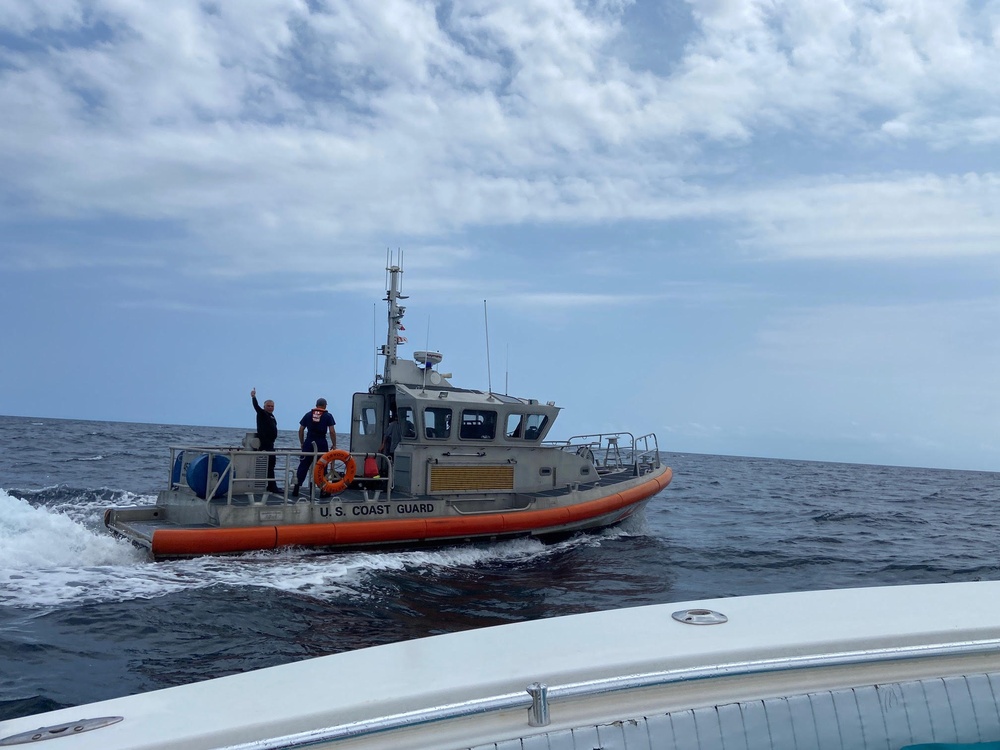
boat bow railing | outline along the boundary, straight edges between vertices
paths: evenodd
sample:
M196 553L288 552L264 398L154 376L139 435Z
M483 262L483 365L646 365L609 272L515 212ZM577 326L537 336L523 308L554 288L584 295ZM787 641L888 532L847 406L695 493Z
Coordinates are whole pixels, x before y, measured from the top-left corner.
M640 475L660 466L658 443L655 433L649 433L636 438L631 432L615 432L577 435L562 441L546 441L545 445L572 452L593 462L599 473L607 473L629 469Z

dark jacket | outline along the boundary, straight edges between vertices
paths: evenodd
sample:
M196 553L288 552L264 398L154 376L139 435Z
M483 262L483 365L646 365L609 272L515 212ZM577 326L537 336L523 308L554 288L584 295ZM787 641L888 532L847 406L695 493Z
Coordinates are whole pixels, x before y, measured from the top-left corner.
M276 420L273 414L260 407L255 395L252 400L256 415L257 427L256 431L261 443L261 448L265 450L272 450L276 439L278 430Z

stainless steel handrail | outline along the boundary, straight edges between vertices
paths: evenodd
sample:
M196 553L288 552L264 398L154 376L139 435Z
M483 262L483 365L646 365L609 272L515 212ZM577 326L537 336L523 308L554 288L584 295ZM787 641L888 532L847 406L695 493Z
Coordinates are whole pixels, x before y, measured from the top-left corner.
M940 644L933 644L732 662L718 665L682 668L620 676L547 687L547 703L575 698L590 697L637 689L663 686L693 681L759 675L797 670L851 666L918 659L993 654L1000 652L1000 638ZM539 682L526 686L525 691L473 699L466 701L431 707L224 747L219 750L291 750L321 743L337 741L443 721L466 718L486 713L533 707L533 698L528 690L544 684Z
M215 499L214 495L224 479L228 476L230 480L225 496L226 504L232 504L234 489L237 483L249 481L277 481L279 468L283 473L284 479L283 497L289 499L289 482L296 477L296 461L303 456L311 456L313 463L325 453L321 451L304 452L300 449L278 449L271 451L254 450L241 447L197 446L170 446L170 459L168 475L168 487L178 486L190 489L185 475L180 475L175 483L173 476L173 469L178 456L182 453L189 452L208 456L208 465L210 469L215 454L228 458L229 464L212 485L210 471L206 489L206 500ZM239 455L251 455L285 457L284 466L275 468L275 477L257 478L250 479L243 477L237 478L234 474L234 458ZM360 453L350 452L357 465L361 468L365 457L373 456L378 460L382 460L388 468L387 476L386 499L389 501L394 483L393 464L386 454L369 452ZM315 485L310 485L308 499L313 500L317 498L318 492ZM246 493L236 492L237 495Z
M595 464L600 468L613 468L636 467L639 462L638 442L632 433L627 431L616 431L618 432L575 435L563 441L546 441L543 445L561 450L579 450L585 448L590 450ZM650 433L639 438L646 441L648 452L648 439L651 435L655 442L655 435Z

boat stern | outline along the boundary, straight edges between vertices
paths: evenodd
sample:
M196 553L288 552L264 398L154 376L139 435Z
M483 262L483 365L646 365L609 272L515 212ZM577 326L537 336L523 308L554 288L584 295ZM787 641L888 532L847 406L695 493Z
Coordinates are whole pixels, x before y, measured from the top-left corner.
M136 546L151 552L153 531L160 526L165 514L163 509L157 506L140 506L138 507L114 507L106 509L104 513L104 523L106 527L114 536L130 541Z

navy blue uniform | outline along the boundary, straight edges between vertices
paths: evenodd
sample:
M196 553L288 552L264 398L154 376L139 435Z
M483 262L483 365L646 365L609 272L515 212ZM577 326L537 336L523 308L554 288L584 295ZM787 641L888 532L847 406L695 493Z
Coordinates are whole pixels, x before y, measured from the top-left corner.
M332 415L324 408L316 407L305 414L299 423L305 430L305 438L302 444L303 453L319 452L324 453L329 450L327 435L330 428L335 426L335 421ZM313 455L303 455L297 470L297 486L304 484L313 460Z

